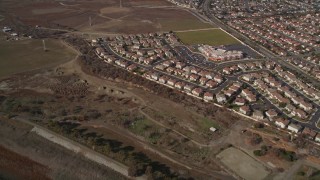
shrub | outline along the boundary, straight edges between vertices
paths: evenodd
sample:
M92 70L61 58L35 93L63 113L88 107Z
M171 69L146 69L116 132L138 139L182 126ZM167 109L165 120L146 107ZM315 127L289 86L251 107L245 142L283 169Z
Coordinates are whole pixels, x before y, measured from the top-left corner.
M255 156L262 156L262 151L260 150L254 150L253 152Z

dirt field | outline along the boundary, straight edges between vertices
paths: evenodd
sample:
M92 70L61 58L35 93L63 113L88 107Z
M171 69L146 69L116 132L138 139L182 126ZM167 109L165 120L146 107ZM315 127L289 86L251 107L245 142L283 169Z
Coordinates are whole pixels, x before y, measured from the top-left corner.
M50 40L45 40L46 46L48 50L46 53L43 49L43 45L41 40L30 40L8 41L0 41L0 52L1 56L0 67L0 78L17 73L23 72L40 68L50 67L55 66L61 63L69 61L75 57L75 53L68 48L60 42L56 40Z
M224 164L233 171L243 178L247 180L261 180L268 176L269 173L264 166L246 154L239 150L235 148L231 147L223 151L219 154L217 156L222 162Z
M189 31L190 32L177 32L178 37L182 40L183 43L191 45L198 44L206 44L214 46L223 45L237 44L241 43L223 31L219 29L213 29L211 30Z
M220 167L215 164L210 148L201 146L207 146L207 139L209 131L208 126L211 126L211 121L195 112L191 112L182 105L160 97L155 94L146 91L129 85L100 79L84 73L80 68L77 61L71 61L53 70L28 73L24 73L20 84L13 83L19 77L15 76L4 81L4 86L14 89L23 87L29 90L22 90L18 93L11 94L17 99L12 102L8 101L2 105L3 110L13 112L16 108L17 103L22 107L26 107L30 113L37 113L38 104L32 99L42 102L41 109L43 113L43 117L48 117L55 121L69 121L67 120L79 121L86 129L90 129L93 133L106 134L106 138L120 141L129 146L133 146L138 151L142 151L154 159L160 162L164 162L180 169L180 164L191 166L195 166L195 172L189 172L197 174L205 169L205 172L212 173L216 176L216 171L221 171ZM173 127L169 125L164 120L162 127L154 122L161 122L149 117L149 112L143 108L139 110L146 103L151 107L156 109L162 106L167 108L158 109L158 113L163 114L171 113L169 115L179 123ZM155 150L160 150L160 152L173 159L173 161L158 156ZM109 126L120 128L115 132L110 132ZM178 110L174 112L169 107L174 107ZM84 85L84 79L90 85ZM181 129L185 129L181 133L176 131ZM211 138L217 138L217 136L211 134ZM140 142L136 142L137 140L144 142L143 147ZM152 145L152 149L148 147L148 143ZM205 144L195 143L195 140L200 142ZM65 103L65 107L60 105ZM44 119L44 124L48 121ZM179 161L183 159L183 164ZM199 133L207 134L205 136ZM29 112L26 115L30 116ZM176 160L178 164L174 163ZM201 166L200 170L197 169Z
M52 179L97 179L107 177L111 179L127 179L122 176L107 168L105 166L99 165L88 160L81 155L74 153L35 134L30 132L32 127L23 123L7 119L1 116L0 117L0 146L7 149L0 148L0 172L1 176L15 179L46 179L45 177ZM27 154L28 158L23 157ZM2 163L4 162L9 162L6 164Z
M315 180L320 179L320 170L314 167L306 165L302 165L298 170L294 176L293 179L296 180L302 180L306 179L311 180Z
M44 180L49 179L46 174L50 171L49 170L48 168L24 156L22 156L14 152L7 149L0 145L0 179L42 179ZM20 168L15 168L18 167Z
M183 30L207 28L213 26L203 22L185 10L172 8L167 8L173 4L171 4L163 0L148 1L124 0L122 2L122 8L119 7L119 1L114 0L106 1L97 1L99 0L89 1L63 2L64 3L45 1L36 2L32 1L24 1L24 3L19 3L15 0L1 2L0 8L6 8L11 13L19 17L16 21L33 26L38 25L46 27L64 28L69 27L85 32L98 32L121 33L141 33L176 30ZM14 18L7 18L6 20L0 23L0 24L5 25L13 23L9 21ZM91 18L91 25L90 27L89 18Z

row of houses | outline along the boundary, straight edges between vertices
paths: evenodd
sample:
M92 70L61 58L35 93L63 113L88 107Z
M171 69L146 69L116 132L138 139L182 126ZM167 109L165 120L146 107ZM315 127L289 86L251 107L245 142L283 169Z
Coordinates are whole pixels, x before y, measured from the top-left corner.
M228 75L241 71L243 72L248 71L257 70L266 68L269 69L273 69L275 65L275 63L271 61L261 62L262 61L259 61L255 62L241 63L237 65L233 65L228 67L224 67L221 72L227 75Z
M299 133L303 134L307 136L311 139L317 141L315 142L320 142L320 134L313 130L307 127L304 127L298 124L294 123L287 119L282 117L278 117L274 122L276 126L277 126L282 129L286 129L293 133Z
M189 64L187 64L177 60L169 60L155 66L156 69L167 72L170 74L174 75L189 81L200 84L201 86L205 86L209 88L214 88L216 87L224 81L224 79L220 74L216 74L212 72L207 71Z
M122 56L142 64L150 65L161 59L165 59L172 58L173 54L170 50L170 48L164 45L165 39L170 37L170 35L159 35L151 33L149 35L141 37L137 35L132 37L128 35L118 36L109 42L109 46L118 54Z
M289 83L293 85L303 93L307 96L311 98L318 99L316 100L320 99L320 94L315 88L311 87L299 79L292 73L288 71L284 71L281 67L281 66L278 65L279 68L276 69L280 69L277 72L278 75Z
M254 77L253 85L257 87L262 93L266 93L270 99L274 99L275 100L280 104L284 104L286 108L285 108L292 116L296 116L302 119L307 119L308 115L308 113L310 113L313 108L312 104L305 101L304 98L297 96L287 85L283 85L273 77L269 75L259 75L251 74L250 76L246 75L242 78L246 80L251 80L252 77ZM253 82L251 81L247 81L251 83Z
M246 35L253 40L263 44L276 53L284 56L290 53L299 54L303 54L314 51L319 45L316 43L318 39L316 35L312 35L303 31L296 30L296 31L289 30L283 28L287 28L287 21L293 20L289 18L285 21L279 22L275 21L275 17L269 17L262 20L263 23L255 21L257 19L250 19L252 18L230 21L229 25ZM309 27L314 27L311 23Z
M148 72L144 74L144 77L150 80L156 81L160 83L168 86L172 88L174 88L191 95L202 98L207 101L213 101L215 96L214 95L214 94L208 91L207 91L203 88L187 82L185 81L180 80L176 78L166 75L156 72Z

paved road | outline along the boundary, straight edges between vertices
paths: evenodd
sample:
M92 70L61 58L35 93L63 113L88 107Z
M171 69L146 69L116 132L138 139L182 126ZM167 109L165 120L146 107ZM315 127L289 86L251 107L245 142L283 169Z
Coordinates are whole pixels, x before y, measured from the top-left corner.
M282 113L284 112L279 108L279 107L275 105L267 98L259 92L250 84L238 78L241 76L245 74L257 72L265 71L269 73L273 73L268 70L255 70L257 71L242 72L235 75L232 75L228 76L228 79L234 81L240 81L248 85L253 88L255 93L261 95L261 99L268 105L272 107ZM319 131L319 129L317 126L317 122L319 121L320 117L320 106L310 100L312 104L317 110L309 120L305 122L296 120L297 119L290 118L292 121L300 124L305 127L307 127L317 131ZM281 79L279 78L277 78L281 83L288 86L292 88L290 85ZM298 91L294 89L293 88L294 93L295 93L299 96L306 97Z

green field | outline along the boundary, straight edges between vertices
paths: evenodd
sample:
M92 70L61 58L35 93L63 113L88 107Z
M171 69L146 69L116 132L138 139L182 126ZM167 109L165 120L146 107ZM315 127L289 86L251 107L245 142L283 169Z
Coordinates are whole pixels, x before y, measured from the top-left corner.
M161 26L160 29L160 31L180 31L184 30L201 29L210 28L214 28L213 25L201 22L200 20L196 19L177 19L179 20L174 19L170 20L166 19L162 19L158 20L158 22Z
M210 30L201 30L197 31L181 32L176 32L176 33L183 43L187 44L188 45L205 44L214 46L221 45L239 44L240 42L235 39L223 31L219 29L212 29Z
M49 39L45 41L48 51L44 52L43 47L42 40L34 40L30 39L28 40L8 41L0 40L0 78L2 78L14 74L31 70L42 68L50 67L73 59L76 55L74 51L67 47L57 40L49 40Z

